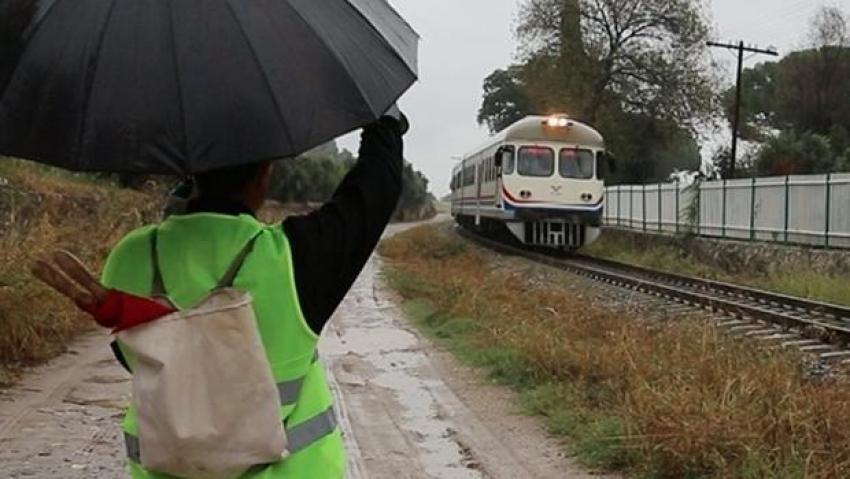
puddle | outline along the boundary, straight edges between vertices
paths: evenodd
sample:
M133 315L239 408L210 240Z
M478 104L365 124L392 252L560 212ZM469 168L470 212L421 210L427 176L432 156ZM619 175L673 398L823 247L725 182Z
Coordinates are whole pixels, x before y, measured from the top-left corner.
M406 329L393 318L398 309L389 306L370 283L352 291L354 301L349 301L345 310L340 312L343 333L340 337L328 342L332 355L342 355L353 354L369 365L374 373L368 380L370 387L381 387L391 392L399 405L402 419L399 426L415 445L420 458L419 462L429 477L453 479L476 479L485 477L480 464L474 457L470 449L459 441L453 426L454 411L446 410L432 392L433 387L442 387L440 379L427 377L428 359L417 336Z

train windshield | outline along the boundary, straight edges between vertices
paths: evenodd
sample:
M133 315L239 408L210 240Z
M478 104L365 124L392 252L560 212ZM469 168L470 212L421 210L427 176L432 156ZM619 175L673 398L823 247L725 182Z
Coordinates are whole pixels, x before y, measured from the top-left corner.
M550 177L554 172L555 154L552 149L545 147L523 147L519 149L517 167L518 173L523 176L536 177Z
M560 153L559 166L560 175L564 178L573 179L592 179L594 167L594 154L590 150L572 149L562 149Z

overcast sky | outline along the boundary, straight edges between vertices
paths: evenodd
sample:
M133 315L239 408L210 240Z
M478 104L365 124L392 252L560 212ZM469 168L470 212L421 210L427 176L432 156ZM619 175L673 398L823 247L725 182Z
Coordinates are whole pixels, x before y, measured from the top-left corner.
M420 48L420 82L407 93L399 104L411 119L412 129L406 139L406 158L432 180L431 190L440 197L446 193L454 156L461 155L486 139L487 131L476 124L476 117L481 101L483 79L495 69L504 67L511 63L516 51L514 32L518 0L389 0L423 37ZM717 40L728 41L744 40L763 47L774 46L782 53L805 45L809 20L820 5L837 5L850 12L850 0L708 0ZM732 53L721 50L714 53L717 59L729 63L728 80L733 82L731 64L734 59ZM340 145L356 151L357 139L350 136L341 141ZM750 58L748 66L765 58Z

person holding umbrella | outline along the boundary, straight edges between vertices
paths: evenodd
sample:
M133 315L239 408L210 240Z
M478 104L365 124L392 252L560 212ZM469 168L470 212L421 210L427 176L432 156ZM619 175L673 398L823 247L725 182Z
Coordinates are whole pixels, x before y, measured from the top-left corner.
M197 196L188 202L187 211L173 215L157 226L147 226L129 234L111 252L100 284L65 254L56 255L56 267L43 261L37 263L36 273L93 315L105 326L124 329L157 319L167 313L155 304L139 303L155 283L160 293L178 306L190 306L215 286L215 279L226 271L229 259L237 256L242 245L252 242L252 252L242 260L234 285L252 293L261 337L278 376L290 378L279 383L285 426L289 435L288 457L278 463L255 467L242 478L342 478L345 468L345 455L321 361L316 355L318 339L329 319L368 260L392 214L402 191L402 136L408 127L406 117L386 116L364 129L358 162L341 183L332 200L311 214L289 218L279 225L265 226L255 218L268 192L272 164L268 161L196 174ZM160 478L171 477L147 471L142 465L135 409L131 409L124 423L130 466L134 478ZM109 291L118 291L134 295L121 297L124 307L109 307ZM120 361L133 371L120 345L115 349ZM62 284L61 275L76 280L79 285ZM156 242L156 265L151 264L151 245ZM119 321L133 322L121 327Z
M322 330L374 250L400 196L406 119L392 105L416 80L418 36L384 0L240 2L229 0L193 0L82 2L67 0L1 0L0 19L9 12L32 14L8 58L4 58L0 81L0 153L80 171L178 174L195 178L197 193L183 213L130 233L111 251L100 282L67 253L37 264L34 272L104 324L120 332L116 352L134 374L134 398L124 422L128 458L133 478L343 478L345 454L317 345ZM157 380L175 368L195 366L223 358L214 349L186 364L159 363L133 346L132 338L168 324L191 324L181 312L204 315L204 297L212 291L236 291L250 310L275 391L276 428L286 432L286 447L238 469L214 468L243 444L217 432L217 426L238 428L240 419L223 412L206 427L195 419L217 403L216 394L203 395L203 385L220 378L187 376L184 384L167 384L202 400L196 406L175 411L153 411L142 399L152 389L168 397ZM337 136L364 126L358 163L345 178L331 201L313 213L268 226L254 218L268 191L273 159L292 157ZM210 469L196 463L184 469L176 452L169 458L176 468L158 469L152 451L168 453L145 437L144 427L163 427L173 424L189 425L205 433ZM232 390L250 390L255 386L220 364ZM170 354L182 348L164 341L148 349ZM233 303L217 310L217 314L240 306ZM180 445L180 429L176 427L175 444Z

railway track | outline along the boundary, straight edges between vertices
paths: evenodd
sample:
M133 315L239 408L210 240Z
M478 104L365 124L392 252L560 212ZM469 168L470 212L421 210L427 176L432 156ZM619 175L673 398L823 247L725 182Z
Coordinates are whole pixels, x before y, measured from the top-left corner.
M503 253L522 257L601 282L658 297L671 302L710 312L718 321L718 326L736 334L746 336L777 347L794 348L813 355L822 362L839 362L850 365L850 308L755 289L737 285L668 273L581 255L559 257L506 244L459 228L461 235L485 247Z

